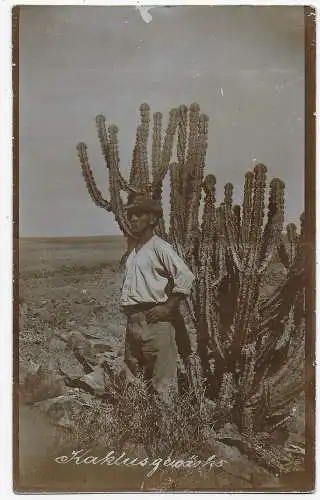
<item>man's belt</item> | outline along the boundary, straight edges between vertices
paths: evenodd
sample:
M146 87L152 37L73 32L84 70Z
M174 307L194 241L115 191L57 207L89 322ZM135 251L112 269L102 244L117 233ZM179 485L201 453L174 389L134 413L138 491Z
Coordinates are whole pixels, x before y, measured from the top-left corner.
M122 311L123 311L125 315L129 316L138 312L144 312L156 306L158 304L154 302L149 302L147 303L141 303L133 305L122 306Z

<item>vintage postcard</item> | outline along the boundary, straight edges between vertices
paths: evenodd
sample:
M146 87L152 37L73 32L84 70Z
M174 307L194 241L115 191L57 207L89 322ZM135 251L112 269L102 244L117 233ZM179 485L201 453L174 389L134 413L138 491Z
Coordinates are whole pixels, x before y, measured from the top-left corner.
M13 488L16 493L147 492L311 492L315 487L315 11L309 6L211 6L207 5L143 6L18 5L12 9L13 56L14 188L14 301Z

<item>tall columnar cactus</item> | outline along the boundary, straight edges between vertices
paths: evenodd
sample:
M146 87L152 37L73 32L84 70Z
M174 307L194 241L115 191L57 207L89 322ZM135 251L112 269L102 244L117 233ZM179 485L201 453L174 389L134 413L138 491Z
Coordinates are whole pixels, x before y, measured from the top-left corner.
M130 249L134 241L134 237L123 206L122 192L127 193L127 201L138 195L152 196L161 202L163 181L168 171L172 154L173 143L177 127L178 113L176 109L171 110L167 130L162 138L162 113L154 113L153 119L152 163L150 169L148 158L148 145L150 122L150 109L148 104L144 103L140 107L140 123L137 127L136 137L129 180L127 182L121 173L117 134L119 129L114 125L110 125L106 130L106 121L104 115L98 115L96 119L97 131L103 156L105 160L109 179L110 202L97 188L87 155L87 146L83 143L79 143L77 147L84 178L91 197L97 206L104 208L108 211L113 213L120 228L128 240L128 248ZM167 238L163 219L161 219L156 229L157 233L164 238Z
M82 170L90 196L97 205L113 213L120 228L127 238L129 252L134 239L123 205L122 192L127 193L129 200L138 195L149 196L161 201L165 176L170 175L170 211L167 229L163 218L156 228L157 233L170 242L196 275L196 281L190 298L183 302L181 308L187 322L191 322L195 328L197 337L197 352L200 357L205 394L216 402L216 427L230 421L238 427L240 433L231 437L248 453L252 453L258 460L276 470L282 469L281 460L261 442L259 436L287 425L296 395L303 389L304 379L303 372L305 317L304 249L304 219L302 215L300 233L294 224L290 224L284 235L284 183L278 178L272 179L269 185L269 199L266 207L267 185L267 168L260 164L245 175L242 205L234 204L232 183L226 183L223 203L216 203L216 178L211 174L205 175L205 161L208 137L208 117L200 112L200 107L194 103L189 108L184 105L171 110L166 131L163 135L163 115L155 112L150 128L150 110L147 104L141 105L129 181L125 180L121 173L116 126L110 125L106 130L105 119L101 114L97 118L97 129L109 176L110 201L103 197L96 185L89 163L85 144L79 144L78 149ZM266 277L272 265L283 266L282 278L269 294L265 292ZM148 158L148 139L152 127L151 163ZM175 325L176 329L186 332L181 315ZM185 356L190 346L181 353Z

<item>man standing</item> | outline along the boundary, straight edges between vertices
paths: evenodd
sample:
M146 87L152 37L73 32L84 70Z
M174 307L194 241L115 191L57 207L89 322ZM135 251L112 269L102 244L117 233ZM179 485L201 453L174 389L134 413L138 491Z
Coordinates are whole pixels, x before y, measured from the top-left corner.
M177 352L174 329L172 325L172 320L178 308L181 299L190 294L194 278L193 274L182 260L168 243L154 234L154 228L162 214L162 209L157 201L147 198L141 199L126 206L132 229L137 239L136 245L127 258L120 302L123 311L127 317L127 327L125 345L125 362L135 375L142 369L150 391L158 394L163 401L170 403L173 395L177 390ZM168 293L169 285L171 291Z

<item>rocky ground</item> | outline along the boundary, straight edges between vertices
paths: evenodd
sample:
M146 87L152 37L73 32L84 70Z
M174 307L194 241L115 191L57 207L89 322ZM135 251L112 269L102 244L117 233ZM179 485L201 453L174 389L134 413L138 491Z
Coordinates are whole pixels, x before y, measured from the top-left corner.
M126 471L122 473L113 469L102 475L96 467L85 466L85 472L79 474L79 466L70 466L67 474L53 462L52 457L62 454L62 450L88 445L108 449L124 450L132 456L144 456L155 452L155 442L151 432L149 440L145 437L151 431L144 416L150 410L139 381L133 380L123 362L123 344L125 329L125 319L119 311L119 300L122 275L117 264L126 246L121 238L79 240L23 240L20 247L20 332L19 336L20 422L20 482L24 489L51 491L102 491L128 489L159 490L188 489L203 490L216 489L229 490L269 488L274 489L285 488L287 483L293 485L292 479L279 478L248 460L236 447L216 442L210 422L210 407L203 422L193 422L186 402L182 403L179 415L164 418L169 442L176 438L182 454L193 450L192 436L196 445L194 453L209 456L213 453L225 460L225 467L202 474L158 473L146 481L143 472ZM293 429L295 435L294 446L302 452L304 418L302 405ZM127 393L128 383L132 382L133 392ZM180 429L184 426L188 429L182 437ZM183 449L187 438L189 448ZM200 429L200 435L193 434Z

